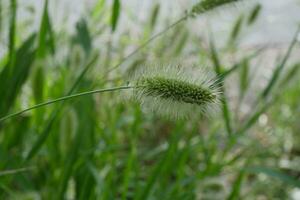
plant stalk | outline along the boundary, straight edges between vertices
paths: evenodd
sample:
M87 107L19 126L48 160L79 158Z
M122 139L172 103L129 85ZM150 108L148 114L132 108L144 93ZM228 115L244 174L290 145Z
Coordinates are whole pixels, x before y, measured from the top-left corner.
M49 105L54 103L63 101L83 96L99 93L116 91L119 90L123 90L133 88L133 86L119 86L121 87L116 87L104 89L100 89L84 92L66 96L61 97L56 99L41 103L17 112L15 113L10 114L1 118L0 117L0 122L2 122L10 118L12 118L22 114L31 110L32 110Z

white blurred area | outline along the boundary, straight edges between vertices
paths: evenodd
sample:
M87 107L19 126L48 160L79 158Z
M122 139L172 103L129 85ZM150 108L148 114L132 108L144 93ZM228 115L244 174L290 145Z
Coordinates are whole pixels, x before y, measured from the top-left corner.
M247 36L241 43L245 45L270 44L281 44L289 41L296 29L297 23L300 24L300 0L245 0L233 6L227 7L224 9L219 9L206 15L197 17L189 22L191 30L199 34L205 30L208 21L217 38L221 37L230 31L232 24L240 13L249 13L250 9L259 1L263 7L259 20L251 29L247 29ZM169 18L169 22L175 20L183 14L185 10L189 9L199 0L166 0L162 1L154 0L121 0L122 8L122 17L119 29L128 28L129 19L134 19L138 21L134 23L137 25L146 20L150 14L152 6L157 3L161 3L160 17L163 19ZM72 31L76 22L82 17L87 16L88 12L95 6L98 0L49 0L51 17L56 29L66 29ZM44 1L40 0L18 0L22 13L18 16L21 20L28 15L28 8L32 7L35 12L36 21L40 20L40 15L43 9L43 5ZM106 4L111 5L113 0L106 0ZM130 27L131 28L144 28L142 27Z

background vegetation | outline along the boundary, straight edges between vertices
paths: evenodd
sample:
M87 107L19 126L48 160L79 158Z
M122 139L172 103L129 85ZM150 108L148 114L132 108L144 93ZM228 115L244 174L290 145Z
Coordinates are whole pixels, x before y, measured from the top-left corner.
M257 45L246 48L240 44L254 26L264 9L261 4L249 1L227 5L187 18L181 18L186 14L184 8L176 13L162 13L160 0L148 4L148 12L140 19L134 15L136 11L123 1L116 0L112 1L101 0L93 1L75 26L70 28L64 21L51 14L55 9L53 2L41 1L39 10L24 1L0 1L1 52L0 69L0 118L40 103L63 96L95 89L126 85L134 71L151 62L180 61L187 63L196 63L199 68L207 67L223 78L221 113L208 118L197 113L194 120L168 120L151 113L144 113L137 103L121 98L126 94L122 91L85 96L39 108L0 122L0 199L299 199L300 175L300 145L299 126L300 110L299 97L300 91L299 64L299 31L293 32L298 25L294 24L289 31L292 36L289 42L279 46ZM231 11L236 19L230 22L231 31L221 33L211 27ZM196 20L206 23L198 26ZM271 68L265 68L266 61ZM185 9L191 10L192 4ZM59 29L57 24L64 24ZM134 24L139 29L132 29ZM277 50L270 55L270 50Z

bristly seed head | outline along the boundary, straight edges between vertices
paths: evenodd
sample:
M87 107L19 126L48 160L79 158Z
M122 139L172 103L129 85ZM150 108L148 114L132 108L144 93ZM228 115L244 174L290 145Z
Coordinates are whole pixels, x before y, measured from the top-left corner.
M179 118L188 117L206 112L210 114L217 107L219 100L219 87L218 80L208 73L203 71L197 73L194 71L188 71L192 69L182 69L177 66L157 67L148 66L144 71L138 74L134 82L134 91L136 99L140 101L144 109L144 110L158 113L158 114L166 116L170 118Z
M179 80L173 79L171 78L169 79L157 76L159 77L146 78L142 78L140 81L141 86L140 87L144 89L144 94L150 96L159 96L160 98L167 99L184 103L195 104L201 106L208 102L212 102L215 100L216 96L206 89L196 85Z
M212 10L220 6L230 3L236 2L242 0L203 0L201 1L192 7L191 14L194 15L201 14L208 11Z

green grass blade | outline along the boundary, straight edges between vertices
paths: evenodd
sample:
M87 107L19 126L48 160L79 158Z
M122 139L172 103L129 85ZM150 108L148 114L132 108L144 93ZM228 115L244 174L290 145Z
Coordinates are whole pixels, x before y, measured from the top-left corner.
M39 136L37 140L33 145L32 149L29 152L25 159L26 160L30 160L38 151L42 146L48 137L50 133L52 125L54 124L56 118L59 114L61 109L62 109L64 104L59 104L52 112L46 123L46 125L42 132ZM76 80L73 84L69 91L68 90L67 96L72 94L75 90L84 76L97 60L98 56L96 56L87 64L86 64L84 68L79 75Z
M0 177L2 176L13 175L19 173L25 172L35 169L32 167L26 167L24 168L14 169L2 171L0 171Z
M87 148L91 148L94 144L93 136L95 124L94 120L95 114L94 116L95 110L94 99L90 96L80 100L74 108L76 112L79 119L78 122L78 128L70 146L69 146L67 155L64 162L62 174L59 182L60 182L58 195L58 199L63 199L66 193L67 186L72 175L73 175L78 185L76 188L76 199L87 199L94 185L90 178L91 176L88 169L86 164L77 164L90 158L84 156L79 154ZM82 175L78 172L82 170L86 172L86 173Z
M7 114L13 105L15 101L17 96L22 88L23 85L27 79L35 58L35 51L33 47L35 39L35 35L31 35L21 46L16 53L17 59L13 66L11 66L8 63L0 73L0 92L1 96L0 107L0 116L3 116ZM7 89L8 85L10 89Z
M243 169L241 169L236 178L235 182L234 182L229 195L227 198L227 200L230 200L241 199L240 195L243 181L245 179L246 175L246 171ZM246 168L249 163L249 158L246 158L246 160L244 164L244 168Z
M104 6L106 2L105 0L98 0L92 12L92 17L95 18L99 17L101 13L105 7Z
M175 149L177 148L177 144L180 137L179 137L181 133L180 130L174 130L176 131L172 133L174 134L172 138L168 148L163 157L160 161L155 167L148 179L145 186L137 195L136 200L144 200L148 199L154 186L156 182L160 177L161 176L164 169L167 166L171 159Z
M226 130L228 135L231 135L232 131L231 122L231 118L229 108L225 94L225 90L223 82L219 83L221 84L222 100L222 109L223 117L225 124ZM219 59L213 40L210 40L210 44L211 58L215 68L215 71L218 76L222 76L222 72L220 63Z
M281 181L292 186L300 188L300 181L297 179L282 172L278 170L272 169L267 167L263 167L257 166L259 167L249 167L245 169L247 172L252 173L259 174L257 173L262 173L268 176L279 179Z
M10 68L14 68L13 67L15 63L16 55L15 49L16 31L16 26L17 4L17 0L10 0L10 12L11 12L9 24L9 64Z
M43 13L42 16L38 38L38 42L37 55L38 58L44 58L46 54L46 43L47 29L47 25L48 25L46 21L47 12L48 8L48 0L45 0Z
M298 26L298 28L293 39L292 40L282 61L281 62L276 68L270 80L262 93L261 97L264 99L267 98L271 91L275 85L275 84L279 78L279 77L285 66L291 54L294 47L298 40L297 39L300 32L300 26Z
M242 28L244 17L243 15L240 15L237 19L232 29L230 36L228 40L228 46L230 46L234 44L235 44L236 41L238 37L239 36L242 29Z
M244 60L250 60L258 56L259 54L266 48L262 47L251 54L245 57L240 61L233 65L231 68L224 72L222 74L220 77L221 79L225 79L225 78L233 73L242 67L243 67L243 64Z
M131 87L127 86L124 86L120 87L106 89L103 89L86 92L67 96L37 105L30 108L11 115L12 116L9 116L4 119L3 120L19 115L22 113L47 105L58 102L63 101L77 97L88 95L96 93L108 92L125 89L129 89ZM59 110L61 109L56 109L52 114L46 126L46 127L38 139L34 144L32 148L28 154L26 158L26 160L30 160L38 151L46 140L50 132L51 128L52 125L56 117L59 113Z
M76 32L75 42L77 42L82 47L84 51L86 56L89 56L91 52L92 48L92 39L88 28L87 23L84 19L82 19L78 22L77 22L76 26L77 34Z
M120 6L121 8L120 1L118 0L114 0L112 8L111 22L111 26L112 32L114 32L117 26L118 21L120 13Z
M156 24L160 10L160 4L156 4L153 9L152 12L152 14L150 20L150 26L152 30L153 30Z
M300 63L298 63L294 64L291 68L292 69L289 69L281 81L279 85L280 87L281 88L286 86L293 80L294 80L295 77L297 77L300 70Z
M262 8L261 4L259 2L253 9L250 14L248 20L248 25L252 25L256 20L261 12Z
M38 42L37 55L38 58L43 58L46 56L48 48L48 46L51 48L49 49L52 54L54 54L55 50L54 38L54 34L53 33L48 11L48 0L45 0L43 12L41 20L38 38Z
M244 59L244 61L243 61L241 70L239 78L239 84L240 94L240 98L243 97L247 90L249 86L249 77L250 79L249 72L249 61L248 59Z

